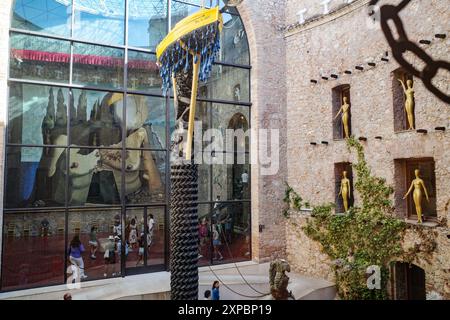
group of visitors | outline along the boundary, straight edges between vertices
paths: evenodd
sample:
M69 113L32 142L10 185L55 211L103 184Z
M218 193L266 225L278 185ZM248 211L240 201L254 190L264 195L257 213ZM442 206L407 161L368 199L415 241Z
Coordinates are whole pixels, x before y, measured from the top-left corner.
M136 266L143 263L145 244L148 251L153 241L153 233L155 222L153 214L150 214L146 227L142 219L140 229L137 222L137 217L132 218L126 229L125 250L125 260L129 253L136 249L137 255L137 261ZM122 231L120 221L116 217L113 230L113 235L110 235L103 245L104 252L103 256L104 262L104 277L117 275L116 270L116 255L120 256L122 248ZM86 251L78 233L72 239L68 248L68 254L71 265L79 269L80 281L88 278L85 272L85 264L83 259L83 255ZM99 246L99 241L97 237L98 228L92 225L89 235L89 257L93 260L97 259L97 253Z
M209 229L209 222L207 217L201 217L199 225L199 258L203 257L208 251L208 245L211 234L212 236L214 252L213 260L223 260L223 256L221 252L220 248L222 244L221 239L220 227L216 224L212 224L212 230Z
M199 258L203 257L208 250L208 245L211 238L212 238L213 252L213 260L223 260L222 247L224 241L227 246L232 243L233 237L233 215L228 208L224 214L220 202L220 196L217 196L212 215L212 222L210 225L209 219L205 216L200 218L199 225Z

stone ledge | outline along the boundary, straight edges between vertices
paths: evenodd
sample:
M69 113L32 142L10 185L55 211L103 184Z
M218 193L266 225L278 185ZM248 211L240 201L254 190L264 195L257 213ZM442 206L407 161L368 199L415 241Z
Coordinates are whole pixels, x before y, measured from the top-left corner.
M334 11L329 13L326 15L321 15L318 17L312 17L309 21L307 20L302 24L296 23L286 27L286 32L284 37L287 38L294 35L308 30L326 23L331 22L364 6L369 3L370 0L362 0L360 1L355 1L351 3L338 8Z
M438 227L439 225L437 222L433 221L425 221L422 223L421 224L416 221L417 220L409 219L405 219L404 221L408 224L412 225L428 227L433 228Z
M296 210L290 209L289 212L290 215L303 216L311 216L313 209L311 208L301 208L300 210Z

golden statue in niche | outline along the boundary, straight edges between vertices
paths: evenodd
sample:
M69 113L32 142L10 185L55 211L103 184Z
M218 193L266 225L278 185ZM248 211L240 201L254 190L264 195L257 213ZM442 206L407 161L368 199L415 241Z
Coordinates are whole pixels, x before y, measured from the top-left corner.
M406 82L406 87L404 81L400 80L402 79L397 79L401 84L403 88L404 93L406 97L405 102L405 110L407 115L408 123L408 130L413 130L415 129L414 124L414 96L413 81L409 78Z
M416 178L412 181L409 189L403 198L404 200L407 197L414 187L413 196L413 198L418 218L418 223L422 223L422 205L421 205L423 197L422 189L422 187L425 194L427 200L429 203L429 198L428 193L423 180L419 177L420 171L421 170L417 169L415 171L415 176Z
M343 99L343 103L341 107L335 117L334 120L338 117L341 112L342 114L342 121L344 128L345 138L349 138L349 116L350 106L348 103L348 97L344 96Z
M342 174L343 178L341 179L341 183L340 188L339 195L342 195L343 203L345 212L347 212L348 211L350 195L351 195L350 181L347 177L347 171L343 171Z

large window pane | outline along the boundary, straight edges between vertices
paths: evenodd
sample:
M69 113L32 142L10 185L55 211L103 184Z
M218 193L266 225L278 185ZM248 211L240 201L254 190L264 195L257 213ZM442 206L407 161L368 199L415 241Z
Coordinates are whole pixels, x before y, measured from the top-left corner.
M95 87L116 88L123 88L124 50L105 47L100 46L75 43L74 48L73 83L83 85L87 85Z
M204 152L210 151L245 152L250 152L249 142L250 138L249 126L250 108L245 106L199 102L196 112L196 121L201 122L203 133L202 137ZM207 135L206 130L213 128L217 130L211 131Z
M10 77L43 81L68 82L69 78L70 48L70 42L64 41L15 33L10 36Z
M96 209L91 209L73 210L69 211L68 232L68 236L69 242L67 250L69 251L70 243L76 235L79 238L84 250L79 258L74 259L68 252L69 262L75 265L83 264L84 272L88 280L98 279L102 278L120 276L121 272L121 267L120 240L114 236L121 234L115 232L120 230L120 222L121 208L114 208L104 209L98 208ZM105 260L105 251L110 249L108 258ZM114 240L109 240L111 236Z
M165 168L166 162L166 151L132 150L127 150L127 156L125 176L125 200L127 204L135 204L156 203L165 201L165 182L166 172Z
M202 165L198 165L198 181L197 179L198 187L198 201L201 202L211 201L211 165L207 164L200 164Z
M157 208L147 207L147 219L148 231L147 229L148 236L147 241L148 249L147 266L155 265L159 265L164 264L165 248L165 230L166 226L165 221L165 207L155 207Z
M6 208L40 207L46 207L63 206L65 202L65 170L66 164L65 157L66 153L64 148L21 147L7 147L6 156L6 180L7 186L5 195Z
M72 8L70 0L16 0L13 11L12 26L14 28L29 30L37 32L41 32L50 34L54 34L67 37L70 36L71 20L71 14Z
M202 2L205 6L207 8L211 7L211 3L214 7L216 5L216 1L218 0L203 0L205 1L199 0L173 0L173 2L182 2L198 6L201 6L202 4Z
M10 95L8 113L8 142L11 143L33 145L67 145L67 113L69 102L69 90L65 88L61 88L39 85L12 83L9 89Z
M243 154L235 153L233 154L223 154L223 158L229 157L236 164L221 164L213 165L213 196L214 200L235 200L250 199L250 166L248 163L248 154ZM240 159L238 158L246 158L246 164L237 164Z
M223 133L224 138L224 149L228 152L250 152L249 142L250 136L249 128L250 112L250 108L246 106L219 104L213 104L211 109L212 115L212 127L218 129Z
M199 221L198 219L199 237L199 254L200 254L198 262L199 266L204 266L209 265L212 257L212 242L211 235L212 237L211 228L211 218L213 206L210 204L198 204L198 213Z
M238 64L242 64L246 65L249 64L249 54L248 43L244 27L242 23L241 19L238 15L234 15L227 13L223 13L224 27L221 36L221 54L217 56L217 61ZM172 1L172 11L171 22L172 28L182 19L200 10L200 6L190 5L182 2ZM199 1L190 1L190 3L200 5ZM209 1L205 1L206 5L209 5ZM212 4L215 5L215 0Z
M250 98L249 93L249 70L241 68L218 65L214 65L212 69L211 76L206 83L201 83L199 86L199 97L206 98L217 99L240 102L249 102ZM206 87L206 90L201 88Z
M211 221L211 232L213 240L213 264L228 263L238 261L247 260L251 258L250 251L250 206L250 202L221 202L214 205Z
M74 106L70 113L71 119L71 144L82 146L113 146L121 148L122 133L121 124L123 105L123 94L89 90L73 89L72 91Z
M224 21L224 25L221 39L222 43L221 48L222 46L220 61L229 63L238 64L249 65L249 53L247 37L245 31L241 18L238 16L224 13L223 16Z
M172 1L171 10L171 25L173 29L177 23L186 17L200 10L199 6L190 5L185 3L174 1Z
M134 51L129 50L128 53L128 90L134 90L145 91L150 93L162 95L161 84L163 83L159 74L159 68L156 63L156 56L152 54Z
M127 102L127 128L128 136L126 142L127 147L132 148L141 148L164 149L166 145L166 99L164 98L136 95L128 95Z
M115 45L124 45L125 13L125 0L104 1L102 0L74 0L75 12L74 37L80 39L93 42Z
M75 206L92 205L99 205L120 204L119 192L121 181L121 167L116 167L110 166L110 160L108 157L112 155L121 155L121 150L109 149L90 149L70 148L69 171L69 180L68 201L69 205Z
M140 0L129 0L129 22L128 45L131 46L155 50L160 41L166 36L168 24L167 17L167 1L155 0L148 0L144 1Z
M2 290L13 290L22 289L34 286L46 286L64 283L64 234L65 216L63 211L51 212L5 213L3 217L4 221L2 264Z
M164 264L165 260L165 207L149 207L145 208L127 208L126 218L125 237L128 248L128 253L126 257L126 268L133 268L143 266L152 266Z

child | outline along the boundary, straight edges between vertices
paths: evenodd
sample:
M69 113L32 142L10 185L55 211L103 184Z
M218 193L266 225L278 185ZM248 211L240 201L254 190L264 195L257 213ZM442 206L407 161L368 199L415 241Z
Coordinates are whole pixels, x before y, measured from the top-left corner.
M219 287L220 286L219 281L218 282L217 280L213 282L212 289L212 300L220 300L220 296Z

